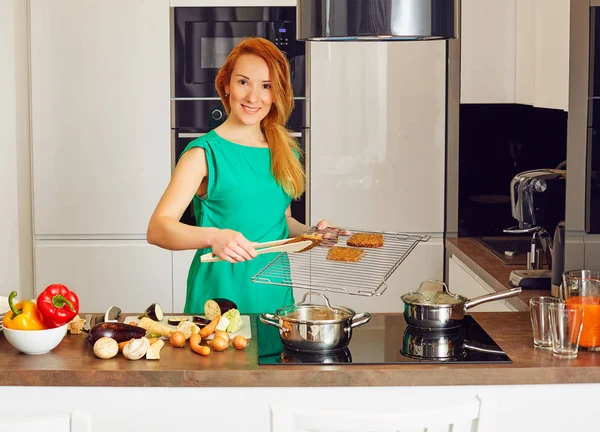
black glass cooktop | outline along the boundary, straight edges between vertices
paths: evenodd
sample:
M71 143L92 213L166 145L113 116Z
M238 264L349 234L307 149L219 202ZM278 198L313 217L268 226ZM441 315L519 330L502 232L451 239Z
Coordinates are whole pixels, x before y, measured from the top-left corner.
M429 331L417 329L407 326L403 315L374 316L368 323L353 329L352 339L345 349L330 352L316 353L301 353L284 348L281 342L278 329L264 324L257 319L258 361L259 365L304 364L406 364L411 363L442 364L513 363L512 361L473 318L467 314L463 319L459 328L442 331Z

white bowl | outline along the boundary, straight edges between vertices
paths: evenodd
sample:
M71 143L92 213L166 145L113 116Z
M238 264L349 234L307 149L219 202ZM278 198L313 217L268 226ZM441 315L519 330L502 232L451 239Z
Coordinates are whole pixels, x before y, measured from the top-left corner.
M3 327L3 332L9 344L18 350L26 354L34 355L46 353L57 347L67 333L68 323L56 328L41 330L16 330Z

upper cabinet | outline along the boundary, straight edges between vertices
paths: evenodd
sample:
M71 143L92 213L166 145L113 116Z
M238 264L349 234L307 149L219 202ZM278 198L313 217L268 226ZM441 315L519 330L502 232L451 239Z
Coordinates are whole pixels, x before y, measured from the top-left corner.
M34 215L36 235L78 235L145 234L149 218L169 180L171 171L170 119L170 71L169 0L31 0L31 94Z
M570 0L463 0L461 16L461 103L515 103L555 109L568 110L569 26Z

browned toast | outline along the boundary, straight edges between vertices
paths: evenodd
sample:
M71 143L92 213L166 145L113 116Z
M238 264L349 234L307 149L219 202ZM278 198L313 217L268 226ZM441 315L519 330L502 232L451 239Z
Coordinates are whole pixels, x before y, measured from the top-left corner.
M384 243L384 239L382 234L360 233L356 233L351 236L346 242L348 246L368 248L376 248L383 247Z
M352 262L358 262L362 258L364 254L363 250L359 249L344 247L335 246L329 250L327 256L327 260L339 261Z

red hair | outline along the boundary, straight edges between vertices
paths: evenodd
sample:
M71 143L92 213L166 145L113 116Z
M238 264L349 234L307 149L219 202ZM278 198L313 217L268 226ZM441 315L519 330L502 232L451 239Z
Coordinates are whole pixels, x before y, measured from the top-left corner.
M290 133L285 127L294 106L294 102L290 76L290 67L286 57L272 42L262 38L246 38L231 51L216 77L215 85L228 115L231 108L228 98L224 95L226 87L230 84L231 78L237 59L244 54L256 55L266 62L269 70L273 103L269 112L261 122L261 129L264 133L271 152L271 169L276 180L283 188L286 193L294 198L300 197L304 191L304 171L298 155L301 155L301 150L297 142L291 137Z

